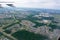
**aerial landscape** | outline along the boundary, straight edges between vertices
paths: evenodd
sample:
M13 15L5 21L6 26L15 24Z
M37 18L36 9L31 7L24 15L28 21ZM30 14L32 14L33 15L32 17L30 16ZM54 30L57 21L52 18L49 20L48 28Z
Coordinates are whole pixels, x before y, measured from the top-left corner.
M60 9L55 9L41 8L30 8L20 7L16 7L12 4L5 4L10 7L3 7L0 3L0 40L60 40Z

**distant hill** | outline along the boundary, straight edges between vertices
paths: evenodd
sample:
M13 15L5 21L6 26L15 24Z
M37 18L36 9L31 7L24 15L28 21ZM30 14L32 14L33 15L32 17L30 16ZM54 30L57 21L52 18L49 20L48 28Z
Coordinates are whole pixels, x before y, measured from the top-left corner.
M37 13L43 12L46 13L56 14L60 14L60 10L55 10L57 9L53 10L55 9L46 9L42 8L44 9L36 8L16 8L12 7L8 7L6 8L0 8L0 13L3 13L7 11L15 11L13 10L18 11L24 11L28 12L26 11Z

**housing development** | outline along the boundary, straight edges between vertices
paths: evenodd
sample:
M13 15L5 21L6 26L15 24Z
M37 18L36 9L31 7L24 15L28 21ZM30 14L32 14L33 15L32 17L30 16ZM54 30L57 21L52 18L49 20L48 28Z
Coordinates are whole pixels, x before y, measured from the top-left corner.
M16 7L12 4L5 4L10 7L2 7L1 3L0 5L0 40L59 40L60 38L60 10L44 9L30 8L18 8Z

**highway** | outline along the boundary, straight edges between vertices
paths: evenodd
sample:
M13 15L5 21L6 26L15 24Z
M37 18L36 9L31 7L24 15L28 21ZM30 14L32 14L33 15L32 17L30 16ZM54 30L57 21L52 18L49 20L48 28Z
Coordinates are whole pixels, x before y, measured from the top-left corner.
M12 34L9 34L5 33L3 27L0 27L0 32L4 35L14 40L18 40L12 36L10 35Z

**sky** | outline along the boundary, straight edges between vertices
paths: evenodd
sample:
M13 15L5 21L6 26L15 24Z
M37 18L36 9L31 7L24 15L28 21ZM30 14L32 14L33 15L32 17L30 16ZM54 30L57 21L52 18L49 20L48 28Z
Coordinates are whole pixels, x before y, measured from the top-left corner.
M21 7L34 8L42 8L55 9L60 9L60 0L0 0L0 2L15 2L12 4L15 4L13 5L17 7Z

